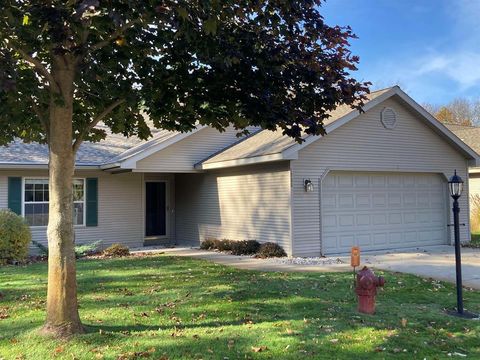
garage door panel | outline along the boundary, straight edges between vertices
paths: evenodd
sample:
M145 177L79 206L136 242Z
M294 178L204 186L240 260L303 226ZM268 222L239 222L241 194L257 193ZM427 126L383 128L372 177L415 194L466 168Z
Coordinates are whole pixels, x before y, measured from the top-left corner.
M353 198L354 200L354 195L352 194L342 194L338 196L338 200L339 208L345 208L350 209L354 207L354 203Z
M359 245L365 250L396 248L447 243L446 218L446 185L441 176L436 174L415 174L401 173L395 174L373 173L354 173L337 171L331 173L324 179L322 191L322 214L323 248L325 253L348 251L351 246Z
M356 208L370 208L371 206L371 195L369 194L357 194L355 198L355 202Z

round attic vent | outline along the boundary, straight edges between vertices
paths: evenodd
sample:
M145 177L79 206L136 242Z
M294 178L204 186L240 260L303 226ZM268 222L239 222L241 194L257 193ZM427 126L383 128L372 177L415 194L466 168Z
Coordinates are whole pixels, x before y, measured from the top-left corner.
M397 117L395 112L393 109L389 108L384 108L382 112L381 113L381 121L383 125L386 129L393 129L395 126L397 121Z

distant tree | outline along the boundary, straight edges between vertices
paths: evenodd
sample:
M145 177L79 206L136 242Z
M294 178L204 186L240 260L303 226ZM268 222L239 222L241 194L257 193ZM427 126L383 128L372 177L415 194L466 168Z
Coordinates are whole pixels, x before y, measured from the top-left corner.
M186 132L201 124L222 130L231 124L241 132L250 124L274 131L279 127L283 133L300 141L303 134L324 134L323 122L331 110L343 103L360 110L369 84L356 81L351 75L360 59L349 52L349 40L355 36L349 27L327 26L319 12L321 0L284 1L230 0L107 0L3 0L0 15L0 144L6 144L16 138L47 143L49 148L49 188L50 192L48 234L49 256L47 311L44 333L65 336L83 331L78 311L72 212L73 203L72 188L76 153L84 140L98 141L107 135L95 126L102 121L115 133L146 139L152 134L141 112L146 112L155 127Z
M467 126L478 125L480 124L480 98L474 101L470 101L464 98L457 98L445 105L440 106L427 103L423 104L423 107L433 115L440 121L444 123L454 124Z
M450 108L446 107L447 106L442 106L435 115L436 118L440 121L444 123L452 124L465 125L464 120L457 119L455 115Z

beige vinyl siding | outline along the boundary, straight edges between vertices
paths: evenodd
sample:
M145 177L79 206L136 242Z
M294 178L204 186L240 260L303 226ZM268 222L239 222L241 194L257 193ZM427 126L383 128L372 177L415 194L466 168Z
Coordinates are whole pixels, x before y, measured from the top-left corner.
M158 175L134 173L111 174L98 171L77 171L75 176L84 178L89 177L98 177L98 226L94 227L79 226L75 227L76 243L79 244L102 240L102 247L106 247L114 243L121 243L131 247L138 247L143 246L144 238L144 177L150 179L161 179L166 178ZM8 208L8 176L25 177L47 177L48 173L44 171L31 171L13 170L0 172L0 208ZM46 227L31 227L33 239L47 246ZM175 233L174 220L172 215L170 235L173 239ZM170 198L174 199L173 193ZM174 179L167 176L168 179Z
M381 172L408 172L437 173L451 176L456 168L462 178L467 179L467 161L463 156L411 112L397 99L391 98L363 114L355 119L301 150L298 159L291 162L292 180L292 195L293 207L292 211L294 255L312 256L320 254L321 232L319 179L330 170L374 171ZM463 242L469 240L468 195L460 197L461 215L461 222L467 225L461 229ZM385 129L380 120L380 113L386 107L392 107L397 115L397 124L393 130ZM306 193L303 188L304 178L311 178L317 188L314 193Z
M240 167L210 172L203 174L176 174L176 194L177 236L177 243L197 245L203 240L210 237L237 240L252 239L262 242L275 242L283 246L287 252L291 252L290 231L290 174L288 162Z
M470 195L479 195L480 197L480 173L471 173L470 172L469 177Z
M236 135L238 131L230 127L224 133L212 128L205 128L150 156L142 160L137 163L136 171L167 172L171 173L180 172L195 172L194 165L219 151L240 140Z

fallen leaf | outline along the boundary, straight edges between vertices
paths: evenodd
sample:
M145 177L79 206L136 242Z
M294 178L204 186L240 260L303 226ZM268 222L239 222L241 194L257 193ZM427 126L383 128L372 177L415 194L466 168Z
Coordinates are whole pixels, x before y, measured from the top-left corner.
M251 348L253 352L257 353L259 352L266 351L268 349L267 346L262 346L256 347L252 346Z

